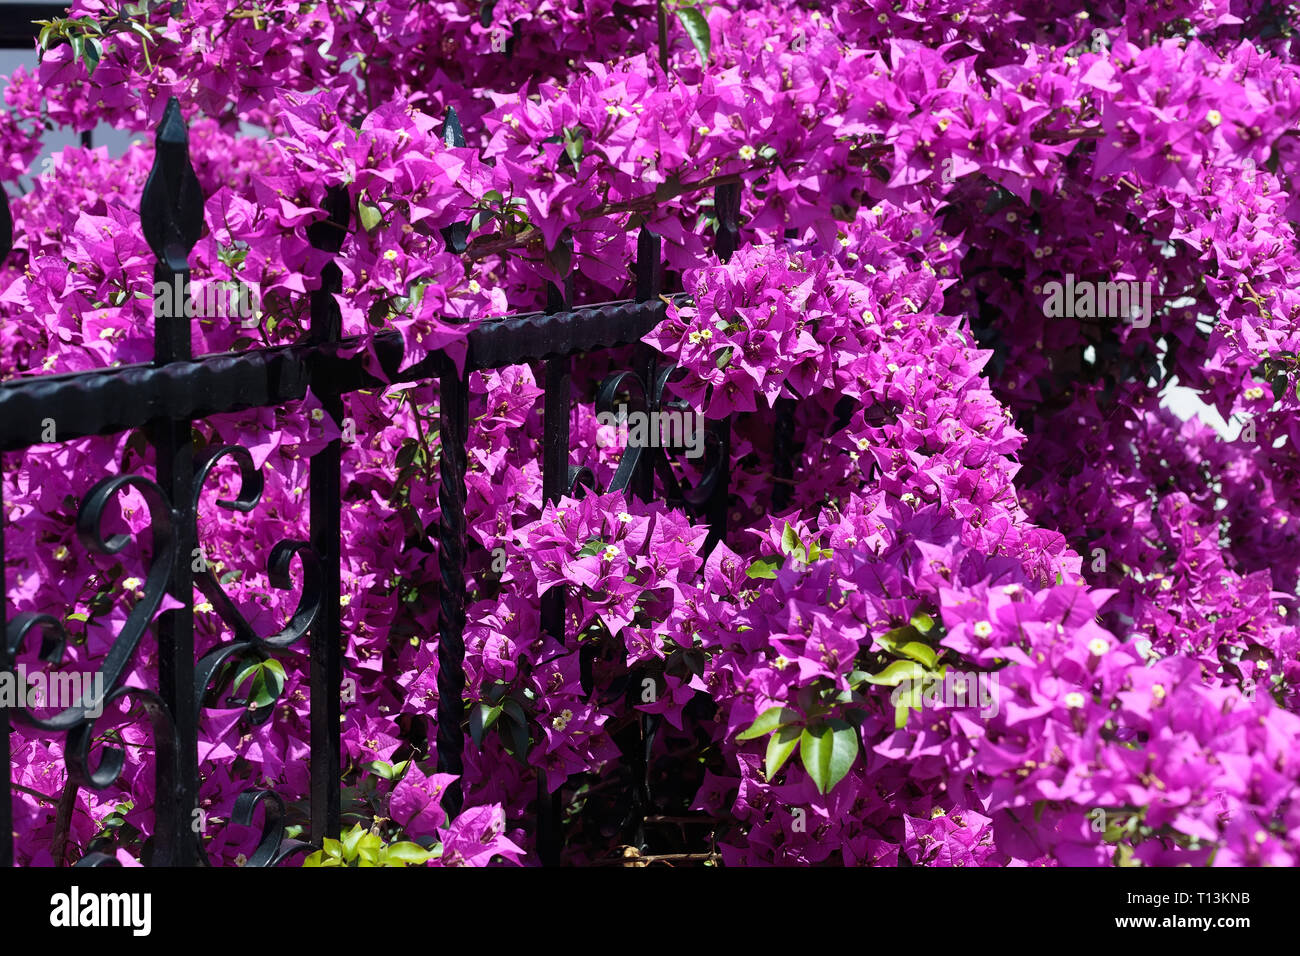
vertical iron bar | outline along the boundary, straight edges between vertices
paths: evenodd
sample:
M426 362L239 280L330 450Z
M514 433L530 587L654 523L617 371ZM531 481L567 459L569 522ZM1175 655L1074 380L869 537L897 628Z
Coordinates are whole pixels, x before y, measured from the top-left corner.
M643 302L655 299L660 293L662 286L662 244L660 236L643 226L638 236L636 268L636 301ZM643 449L628 490L643 501L648 502L652 499L655 468L655 456L660 450L651 442L651 447ZM642 342L638 342L634 348L633 367L648 391L653 385L657 371L657 350Z
M557 502L567 490L570 434L570 358L565 357L544 361L543 456L543 502ZM545 773L539 773L538 792L538 854L545 866L559 865L562 845L561 791L547 793ZM541 603L541 627L563 645L565 639L566 592L563 585L557 585L544 594ZM557 287L550 283L546 312L554 314L567 308L567 296ZM566 291L571 291L571 279L566 284Z
M715 214L719 223L715 239L715 250L721 262L727 262L739 246L739 233L740 183L724 183L715 187Z
M322 608L310 636L311 834L313 842L339 837L341 808L341 766L342 650L340 612L341 570L340 535L340 477L342 441L336 438L310 462L310 525L312 546L321 561ZM341 339L341 314L335 295L342 291L342 272L332 260L322 268L320 287L311 294L310 342L319 345ZM323 204L328 217L308 228L309 240L315 248L337 254L346 236L350 215L350 200L345 186L328 189ZM342 396L325 381L313 381L310 386L326 412L340 429L344 428Z
M12 775L10 742L11 722L8 708L0 708L0 763L3 767L0 783L3 787L3 792L0 796L0 867L13 867L13 821L11 791ZM3 473L3 456L0 454L0 643L5 640L7 632L7 588L5 572L6 562L4 535L6 512L4 504ZM13 233L13 222L6 191L0 186L0 264L5 261L12 249Z
M438 672L437 766L440 772L458 775L445 792L440 803L449 820L461 812L463 804L463 768L464 734L461 725L464 714L464 640L466 593L464 566L467 547L465 512L469 398L467 376L458 372L453 362L444 355L439 384L439 430L440 450L438 554L440 581ZM448 107L442 131L444 144L459 149L466 145L457 112ZM468 233L468 224L456 224L442 231L450 251L463 251Z
M636 744L623 753L629 762L633 781L632 796L632 812L635 822L633 841L641 851L647 848L644 818L651 804L650 761L658 719L657 715L638 713ZM638 236L636 268L636 301L650 301L659 295L662 287L662 244L660 236L643 226ZM663 452L653 442L643 450L628 490L647 503L653 498L656 457ZM640 342L634 348L633 366L648 390L652 388L658 371L658 352L649 345ZM628 701L635 702L648 669L637 666L630 675Z
M192 812L198 806L197 723L194 663L192 554L197 548L191 499L194 469L190 419L156 419L148 429L156 455L157 481L172 504L177 542L169 592L182 606L160 616L157 628L159 651L159 691L172 713L176 725L178 770L171 795L158 794L157 828L167 834L177 858L159 863L189 866L197 863L196 845L189 824ZM161 265L155 274L157 281L170 281L170 270ZM181 360L180 356L165 357L161 352L157 364ZM176 317L159 316L160 323Z
M666 73L668 69L669 54L668 49L668 23L666 5L666 0L658 0L657 7L657 28L658 58L662 69Z
M788 505L793 496L793 435L795 404L793 399L783 397L777 399L774 408L776 417L775 421L773 451L773 477L772 506L774 511L781 511ZM785 228L784 235L785 240L798 240L800 233L797 228Z
M787 397L780 397L775 403L775 424L773 448L773 471L774 481L772 495L772 503L774 511L780 511L788 505L793 495L793 437L795 401Z
M440 454L438 557L440 580L438 667L438 715L436 735L438 770L459 777L445 790L441 804L448 818L456 816L464 805L462 788L464 733L461 725L464 713L463 695L465 686L463 633L465 624L466 482L468 423L468 389L466 377L459 373L450 359L444 356L439 388Z
M11 726L9 708L0 706L0 765L4 767L0 779L4 791L0 796L0 867L13 867L13 820L11 791L12 775L10 741ZM7 587L5 577L5 554L4 535L5 513L3 489L3 463L0 455L0 640L4 639L7 629Z
M710 528L704 547L704 555L710 553L714 546L725 537L727 513L729 505L730 443L730 419L708 423L718 440L721 473L716 487L705 509ZM715 212L718 222L715 248L720 261L728 262L739 246L740 183L726 183L715 187Z
M198 807L197 718L194 655L192 562L198 547L193 503L194 463L191 419L156 418L147 425L147 434L155 449L157 481L171 505L177 542L168 591L182 606L160 616L157 626L159 653L159 689L172 714L176 735L176 771L171 792L157 794L156 827L172 850L172 859L154 859L156 865L194 866L199 860L199 843L190 826L193 809ZM155 257L155 350L154 363L159 366L192 358L191 328L185 304L189 301L189 254L201 232L203 221L203 196L188 155L188 134L176 97L172 97L157 128L155 160L140 200L142 229Z

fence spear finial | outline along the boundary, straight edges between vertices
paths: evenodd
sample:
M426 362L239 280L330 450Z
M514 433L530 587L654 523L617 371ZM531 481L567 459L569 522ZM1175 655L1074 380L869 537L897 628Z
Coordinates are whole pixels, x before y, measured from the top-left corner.
M169 99L164 115L157 128L154 162L144 188L141 201L141 219L144 235L156 258L174 272L188 271L188 256L202 233L204 197L190 161L188 149L188 133L177 98L173 96Z

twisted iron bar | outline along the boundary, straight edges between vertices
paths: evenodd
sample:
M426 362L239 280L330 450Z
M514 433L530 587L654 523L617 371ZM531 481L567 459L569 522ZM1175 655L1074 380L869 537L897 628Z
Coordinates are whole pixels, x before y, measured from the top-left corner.
M468 372L457 369L451 359L442 354L439 384L439 425L440 445L438 501L440 510L438 532L439 603L438 616L438 697L436 741L438 771L458 776L445 790L440 803L449 820L459 814L463 806L463 733L465 676L464 665L466 518L465 514L468 428ZM463 149L465 142L457 114L449 109L443 130L445 145ZM449 249L462 248L469 233L453 225L443 232Z

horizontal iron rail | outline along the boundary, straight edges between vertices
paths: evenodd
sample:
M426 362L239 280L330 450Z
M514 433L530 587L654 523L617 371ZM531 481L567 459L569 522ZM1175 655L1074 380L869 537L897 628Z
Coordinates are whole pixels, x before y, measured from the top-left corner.
M355 336L336 343L291 345L212 355L164 364L137 364L82 372L17 378L0 384L0 453L43 443L44 421L54 420L58 441L129 431L159 417L196 418L303 399L312 381L328 382L330 392L340 393L438 377L441 352L434 352L401 369L404 353L400 334L390 331L374 336L373 348L388 384L368 372L364 339ZM491 368L633 344L665 318L667 307L662 299L643 302L619 301L551 314L527 313L486 320L468 334L466 371Z

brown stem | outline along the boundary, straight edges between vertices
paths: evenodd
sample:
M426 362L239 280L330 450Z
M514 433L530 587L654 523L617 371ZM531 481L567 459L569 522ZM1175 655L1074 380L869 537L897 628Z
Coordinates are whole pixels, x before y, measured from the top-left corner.
M637 866L657 862L692 862L717 861L721 859L721 855L715 852L689 853L629 856L593 861L592 865L601 866Z
M71 816L75 807L79 786L75 784L69 778L58 802L55 830L51 841L53 854L57 866L61 867L65 865L65 859Z
M1055 144L1086 139L1096 139L1101 138L1105 135L1105 131L1099 127L1081 127L1075 126L1043 133L1037 141L1046 144Z
M709 816L683 816L649 815L644 818L645 823L695 824L724 822L724 818Z
M655 194L639 197L635 199L603 204L593 209L578 214L578 222L586 222L609 215L648 210L661 202L665 202L689 193L711 188L720 185L741 182L741 174L730 174L723 176L716 176L686 184L680 184L671 195L660 197ZM491 239L476 246L477 240L464 255L467 261L473 262L523 246L541 236L541 229L531 226L518 235L501 239ZM760 170L766 167L755 167L751 171Z
M54 797L17 784L10 783L11 790L31 796L41 801L52 805L59 803L59 798Z

